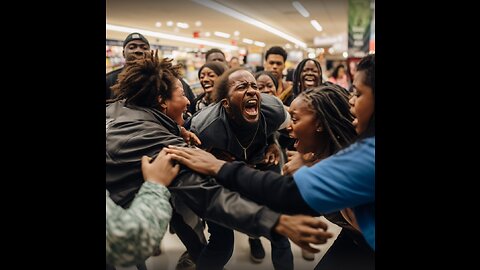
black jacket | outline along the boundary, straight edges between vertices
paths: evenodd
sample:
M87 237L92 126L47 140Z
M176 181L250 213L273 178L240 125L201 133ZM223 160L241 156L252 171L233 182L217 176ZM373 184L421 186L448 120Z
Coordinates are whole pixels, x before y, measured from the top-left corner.
M291 214L302 214L315 216L322 215L310 207L305 201L299 191L292 175L283 175L269 171L260 171L251 168L244 163L235 161L225 163L220 170L216 178L218 182L228 188L239 192L249 198L261 204L267 205L276 211Z
M259 125L254 138L249 147L245 150L247 155L246 160L243 147L239 142L231 128L225 109L220 102L209 106L203 109L191 118L190 130L196 134L202 142L202 147L211 152L220 151L225 151L234 156L236 160L244 161L250 164L258 164L263 162L264 154L268 145L268 138L283 124L287 121L288 115L281 101L274 96L262 93L261 96Z
M265 205L276 211L293 215L298 214L312 215L313 216L324 215L328 220L345 229L356 231L342 216L339 212L327 213L319 213L312 209L305 201L299 191L296 183L292 175L283 175L269 171L261 171L253 169L242 162L227 162L220 170L216 178L219 183L232 190L237 191L246 197L260 204Z
M123 69L123 67L112 71L106 74L106 100L107 100L114 97L114 95L112 91L111 90L111 86L112 86L116 83L118 76L118 75Z
M180 130L174 121L159 111L154 109L130 106L124 106L124 101L118 101L109 105L106 110L106 186L113 201L122 206L128 205L132 200L143 182L141 170L141 159L143 155L154 156L164 147L169 145L186 146L184 141L180 136ZM248 234L252 236L262 236L272 239L271 230L278 220L280 214L275 212L264 206L259 205L242 197L238 193L232 192L217 183L214 178L202 176L182 167L178 175L169 187L172 197L172 203L174 207L180 203L184 203L199 216L219 224Z

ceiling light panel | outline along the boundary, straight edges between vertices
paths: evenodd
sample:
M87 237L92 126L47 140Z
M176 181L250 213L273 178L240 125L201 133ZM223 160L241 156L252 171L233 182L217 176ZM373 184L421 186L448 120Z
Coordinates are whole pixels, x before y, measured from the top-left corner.
M250 24L254 26L265 30L269 32L287 40L295 44L300 47L305 48L307 47L306 43L298 39L279 30L274 28L271 26L252 18L232 9L213 1L209 0L190 0L196 3L210 8L229 16Z
M231 50L238 50L238 46L234 46L222 43L204 40L191 38L187 37L168 34L141 29L129 27L120 26L116 25L106 24L106 30L121 32L126 33L139 32L143 34L143 35L155 37L168 40L172 40L182 42L208 46Z
M309 13L301 3L297 1L293 1L292 4L295 9L303 16L307 18L308 18L310 14Z

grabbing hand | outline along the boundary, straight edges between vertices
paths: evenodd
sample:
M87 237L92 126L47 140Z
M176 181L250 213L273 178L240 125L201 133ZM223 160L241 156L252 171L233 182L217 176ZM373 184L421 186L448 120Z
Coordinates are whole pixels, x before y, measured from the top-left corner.
M267 148L265 152L264 159L264 163L269 164L276 165L279 163L280 157L281 152L279 146L275 143L271 143Z
M185 141L188 145L201 145L201 141L200 140L194 133L187 130L183 127L180 127L181 133L181 135Z
M333 237L332 233L326 231L328 227L326 223L314 217L303 215L299 215L291 216L282 214L277 224L274 228L275 232L276 232L287 237L300 247L303 249L313 253L318 253L320 250L310 246L310 244L323 244L327 242L327 239Z
M171 158L171 156L166 154L165 147L157 156L152 163L152 158L145 156L142 157L142 173L145 180L159 184L164 184L162 185L168 186L176 176L178 174L180 166L177 164L173 165L173 161Z
M282 171L284 175L291 175L297 170L301 167L305 165L307 166L311 166L319 161L315 156L314 153L310 153L302 154L296 151L287 151L287 156L288 162L282 167Z
M218 159L210 153L198 148L179 147L171 145L167 149L164 148L169 155L171 155L171 158L188 167L193 170L202 174L213 176L217 175L221 167L224 165L225 161Z

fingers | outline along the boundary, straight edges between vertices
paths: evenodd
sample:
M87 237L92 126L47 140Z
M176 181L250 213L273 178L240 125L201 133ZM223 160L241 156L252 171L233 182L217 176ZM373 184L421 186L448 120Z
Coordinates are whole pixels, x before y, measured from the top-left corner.
M273 153L269 153L267 154L266 155L264 161L264 163L269 164L273 164L275 160L275 155Z
M172 150L171 149L175 150L175 152L179 152L177 153L183 152L191 154L193 154L193 150L197 149L195 148L183 147L176 146L174 145L170 145L169 144L168 149Z
M289 173L289 169L287 164L286 164L282 167L282 171L284 175L290 174Z
M170 157L174 160L182 164L187 165L185 164L186 160L185 158L178 155L174 153L169 153Z
M201 142L199 138L193 133L192 132L192 137L194 141L195 144L197 145L201 145Z
M310 226L311 227L316 228L320 228L324 230L325 232L328 228L328 225L324 222L316 218L311 217L307 217L303 222L305 224Z
M288 157L295 155L297 152L298 151L295 151L287 150L286 153Z
M326 239L333 237L333 234L329 232L322 230L323 229L314 228L307 226L299 226L297 232L302 240L318 244L322 244L326 242Z
M301 232L299 238L301 240L309 243L316 244L324 244L326 243L328 239L333 237L333 235L332 233L319 230L314 231L314 232L306 234L305 232Z
M187 160L185 159L190 159L190 154L182 150L178 150L170 149L169 148L168 153L173 156L171 157L176 160L178 159L174 158L175 157L181 158ZM178 161L180 161L179 159Z
M173 153L171 153L169 154L171 158L172 159L186 166L191 168L193 165L193 161L192 163L191 159L187 158L181 155L184 153L180 152L179 154Z
M310 243L302 242L298 242L300 243L295 243L303 249L307 251L312 253L316 253L320 252L320 250L312 247L308 244Z
M276 155L272 153L269 157L269 162L270 164L274 164L275 163L275 159Z
M274 161L275 165L278 165L280 158L279 154L278 156L277 154L274 158Z
M159 158L161 158L167 154L166 149L165 151L165 146L159 153L156 159Z
M289 150L286 151L287 155L287 161L291 161L293 158L298 152L296 151L287 151Z
M172 167L172 172L176 175L177 175L180 169L180 165L178 163L176 164ZM172 157L171 154L170 157Z
M147 167L150 162L151 158L145 155L143 157L142 155L141 164L142 169L146 167Z

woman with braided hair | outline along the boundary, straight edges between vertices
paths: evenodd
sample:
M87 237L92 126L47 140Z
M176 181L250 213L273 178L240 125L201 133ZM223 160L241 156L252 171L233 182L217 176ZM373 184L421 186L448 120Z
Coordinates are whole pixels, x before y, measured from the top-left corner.
M294 140L297 151L287 151L289 162L284 165L283 169L284 175L291 175L303 165L311 166L323 159L336 153L350 144L357 136L353 123L354 117L350 111L348 100L348 91L338 85L327 83L322 86L308 89L299 94L291 104L289 111L291 115L291 124L287 129ZM321 269L348 269L348 266L340 264L346 260L338 260L343 257L349 257L348 264L357 265L358 269L371 269L374 264L374 254L360 233L356 224L347 218L346 211L340 213L339 211L323 215L329 220L343 229L330 249L326 253L317 267ZM302 249L302 256L308 260L314 260L314 254Z
M292 94L282 100L286 106L290 106L291 102L301 93L306 89L315 87L319 86L323 83L322 76L322 69L320 63L314 59L306 58L299 63L294 71L293 78L292 90ZM286 130L279 131L279 136L278 141L282 149L283 158L287 160L286 150L293 150L293 146L294 142L289 136ZM308 260L313 260L312 255L307 255L305 252L304 254L308 256L302 256Z
M293 75L292 88L292 94L285 99L283 103L287 106L290 106L291 102L302 92L308 88L316 87L319 86L323 83L322 78L322 69L320 64L316 59L306 58L301 61L297 66L295 70Z

